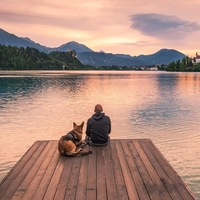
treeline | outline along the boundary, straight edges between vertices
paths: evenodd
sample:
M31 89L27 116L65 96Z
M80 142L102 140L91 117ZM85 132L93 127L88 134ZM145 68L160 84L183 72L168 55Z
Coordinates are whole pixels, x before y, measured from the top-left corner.
M34 48L28 47L25 48L21 47L16 47L10 46L0 45L0 70L64 70L62 69L69 70L123 70L139 70L135 67L124 66L122 67L113 65L111 66L95 66L97 67L82 64L75 56L76 56L76 52L72 50L73 51L64 52L54 51L47 54L38 50Z
M110 66L95 66L97 67L82 64L76 57L76 52L74 51L64 52L54 51L47 54L38 50L34 48L28 47L25 48L21 47L16 47L10 46L0 45L0 70L64 70L62 69L69 70L142 70L142 68L133 66L122 66L124 67L114 65ZM195 72L200 71L200 63L196 63L196 58L190 58L187 56L180 60L175 62L171 62L166 68L164 67L159 68L158 70L175 71L193 71Z
M191 72L199 72L200 70L200 63L196 63L196 59L195 58L191 58L187 56L185 57L181 60L175 61L177 62L172 62L167 66L166 71L176 71Z
M34 48L26 47L27 48L19 47L21 48L17 47L10 46L0 45L0 70L61 70L64 68L67 70L74 70L86 68L91 67L89 66L85 66L69 52L59 52L57 51L47 54L38 50Z

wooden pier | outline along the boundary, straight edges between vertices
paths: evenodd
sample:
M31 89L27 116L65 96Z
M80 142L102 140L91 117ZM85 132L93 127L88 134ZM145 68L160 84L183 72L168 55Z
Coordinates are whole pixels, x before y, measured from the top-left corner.
M124 139L120 140L111 140L109 145L102 147L96 147L86 146L94 153L78 157L64 157L60 156L57 150L57 145L58 141L36 141L32 146L7 175L0 184L0 200L15 200L19 199L30 200L37 200L44 199L49 200L53 199L58 200L97 200L153 200L198 200L195 196L153 143L148 139Z

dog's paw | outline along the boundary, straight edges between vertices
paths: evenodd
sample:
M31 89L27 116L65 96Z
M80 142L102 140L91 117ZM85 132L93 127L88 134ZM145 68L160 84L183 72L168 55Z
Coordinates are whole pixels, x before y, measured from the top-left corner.
M82 142L79 147L83 148L88 144L86 142Z
M83 140L81 143L81 145L86 145L87 143L87 142Z

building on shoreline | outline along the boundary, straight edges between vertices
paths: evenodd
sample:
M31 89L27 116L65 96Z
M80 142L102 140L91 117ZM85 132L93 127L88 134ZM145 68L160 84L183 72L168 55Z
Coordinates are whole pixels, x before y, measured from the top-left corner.
M196 63L195 61L196 65L198 63L200 63L200 54L199 56L197 52L196 54L196 58L195 56Z

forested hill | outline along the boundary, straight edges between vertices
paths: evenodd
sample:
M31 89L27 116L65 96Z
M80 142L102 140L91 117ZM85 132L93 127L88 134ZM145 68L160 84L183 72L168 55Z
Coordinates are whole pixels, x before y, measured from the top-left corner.
M48 54L41 52L38 50L34 48L26 47L27 48L20 47L16 47L0 45L0 70L62 70L64 66L66 70L70 70L77 69L83 69L84 65L76 58L72 55L72 52L63 52L55 51Z

